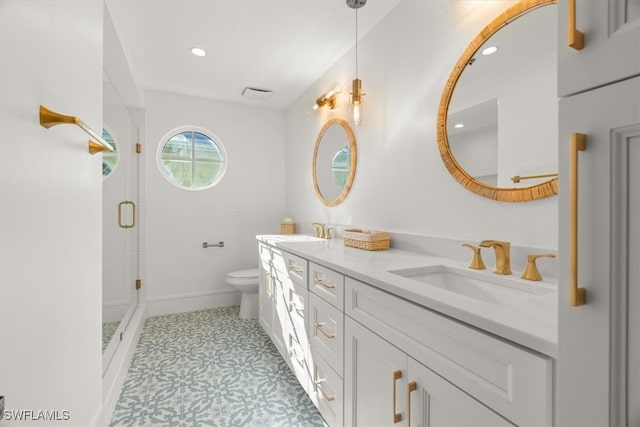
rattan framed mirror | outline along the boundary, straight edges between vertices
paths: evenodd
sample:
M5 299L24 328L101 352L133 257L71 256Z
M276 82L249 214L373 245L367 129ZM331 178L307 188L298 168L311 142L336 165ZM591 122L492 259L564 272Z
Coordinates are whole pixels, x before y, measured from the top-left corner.
M495 182L483 180L461 161L461 156L456 157L451 145L453 124L450 118L454 113L450 108L457 85L464 86L460 81L465 71L467 80L470 72L480 69L478 58L481 50L490 45L489 41L508 34L512 38L510 33L505 30L500 34L496 35L509 24L508 31L514 31L522 21L522 26L531 25L523 17L538 9L543 10L542 6L554 6L557 0L522 0L499 15L482 30L469 44L457 61L444 88L441 98L437 120L437 138L440 154L447 169L456 180L468 190L483 197L498 201L521 202L541 199L558 194L558 183L557 174L552 170L535 171L534 173L523 173L522 179L533 178L537 184L527 186L523 183L518 186L501 185L506 181L506 176L495 178ZM533 28L534 34L529 38L535 48L542 33L548 32L548 28ZM520 59L527 58L528 53L523 46L516 46ZM557 132L549 132L550 137L545 139L557 145ZM557 109L557 98L550 95L549 103ZM521 178L516 172L511 179L514 183ZM557 149L553 149L556 163L554 168L557 172ZM522 137L529 136L529 132L524 130L518 134ZM496 98L493 109L502 101ZM553 119L557 122L557 113ZM527 17L527 20L538 19ZM476 62L476 68L471 67ZM554 8L551 12L556 13ZM496 140L498 134L496 129Z
M340 118L332 118L325 123L319 132L314 149L312 171L314 187L317 196L324 205L331 207L336 206L343 202L350 192L355 178L357 159L357 151L355 134L348 122Z

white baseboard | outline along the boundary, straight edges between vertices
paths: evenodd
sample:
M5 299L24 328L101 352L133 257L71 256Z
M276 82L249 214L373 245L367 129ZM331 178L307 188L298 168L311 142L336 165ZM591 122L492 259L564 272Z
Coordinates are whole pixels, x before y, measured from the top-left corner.
M147 299L147 313L148 317L168 314L179 313L227 306L240 304L241 295L238 291L222 289L224 290L216 290L204 293L176 295L167 297L151 298Z
M129 368L135 350L146 319L146 305L143 303L138 305L127 327L126 332L103 377L102 390L102 406L97 417L96 426L108 426L110 422Z

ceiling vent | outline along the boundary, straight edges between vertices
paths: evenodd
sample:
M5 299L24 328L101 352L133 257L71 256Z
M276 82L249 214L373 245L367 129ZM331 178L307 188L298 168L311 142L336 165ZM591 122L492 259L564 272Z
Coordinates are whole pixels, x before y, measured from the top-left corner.
M246 98L254 100L261 101L268 99L272 94L272 90L256 88L249 87L245 87L242 92L242 96Z

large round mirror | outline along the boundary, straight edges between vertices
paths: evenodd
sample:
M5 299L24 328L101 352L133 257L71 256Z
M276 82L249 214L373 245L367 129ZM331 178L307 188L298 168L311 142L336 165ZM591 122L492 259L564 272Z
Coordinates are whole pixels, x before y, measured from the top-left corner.
M437 126L439 150L447 169L464 187L477 194L495 200L515 202L540 199L557 194L557 154L558 110L556 92L557 70L556 59L557 19L556 0L523 0L502 13L481 31L465 50L454 67L442 95Z
M316 141L313 158L313 164L312 171L315 191L322 203L328 206L335 206L341 203L348 195L353 184L356 169L357 153L354 133L349 124L345 120L338 118L332 118L326 122L320 131Z

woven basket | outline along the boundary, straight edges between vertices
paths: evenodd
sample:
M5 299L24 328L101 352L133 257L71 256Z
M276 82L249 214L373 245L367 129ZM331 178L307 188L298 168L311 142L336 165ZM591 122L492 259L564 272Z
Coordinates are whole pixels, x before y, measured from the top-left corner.
M390 246L390 237L389 233L377 231L366 231L355 229L348 229L343 232L344 244L346 246L371 251L389 250Z
M296 223L284 223L284 222L280 224L280 234L295 234L296 232Z

